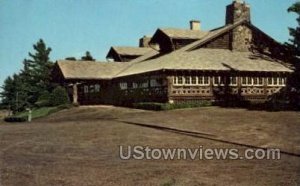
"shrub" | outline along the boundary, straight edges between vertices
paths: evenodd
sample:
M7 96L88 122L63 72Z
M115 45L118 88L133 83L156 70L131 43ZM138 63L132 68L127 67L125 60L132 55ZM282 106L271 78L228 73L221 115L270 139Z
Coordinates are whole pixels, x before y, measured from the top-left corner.
M153 110L157 111L166 110L180 109L185 108L190 108L201 107L210 106L213 104L209 101L201 101L197 102L188 102L169 104L171 103L162 103L148 102L134 103L133 106L134 108L148 110Z
M51 95L48 91L44 91L39 97L37 101L36 103L35 101L35 105L38 107L45 107L50 106L50 101Z
M28 118L24 117L10 116L8 117L6 117L5 116L4 121L9 122L24 122L28 120L26 119Z
M64 104L69 104L69 99L66 89L60 86L59 86L55 88L51 94L50 99L50 105L52 106L56 106Z

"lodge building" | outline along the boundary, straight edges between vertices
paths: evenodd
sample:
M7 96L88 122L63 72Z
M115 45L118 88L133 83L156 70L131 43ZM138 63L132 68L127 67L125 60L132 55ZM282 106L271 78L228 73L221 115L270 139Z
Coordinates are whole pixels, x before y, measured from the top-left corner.
M201 30L201 22L196 20L190 21L190 29L164 28L157 29L153 36L141 38L139 47L111 47L107 55L108 62L58 60L53 71L53 79L57 82L68 88L70 96L74 103L85 104L107 104L124 105L136 102L167 102L171 103L184 102L195 102L205 100L215 101L226 98L234 100L259 101L264 102L285 87L289 76L294 71L285 62L287 50L284 46L253 25L250 16L250 6L241 0L236 0L226 7L226 17L224 26L208 31Z

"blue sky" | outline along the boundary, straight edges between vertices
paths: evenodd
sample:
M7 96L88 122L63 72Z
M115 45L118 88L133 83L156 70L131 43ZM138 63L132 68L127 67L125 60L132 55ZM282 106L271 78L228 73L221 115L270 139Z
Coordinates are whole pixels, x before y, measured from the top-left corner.
M104 60L107 53L111 45L134 46L138 46L138 39L144 35L151 35L159 27L168 27L189 28L189 20L196 19L202 21L202 30L207 30L224 25L225 19L225 6L231 3L233 0L131 0L0 0L0 86L7 76L17 72L22 68L22 62L24 58L28 58L28 52L33 50L32 46L41 37L52 50L50 57L52 61L70 56L79 57L83 55L88 50L98 60ZM296 23L296 15L287 13L287 8L297 0L246 0L251 6L252 22L261 29L280 42L284 42L288 40L289 36L287 27L295 27Z

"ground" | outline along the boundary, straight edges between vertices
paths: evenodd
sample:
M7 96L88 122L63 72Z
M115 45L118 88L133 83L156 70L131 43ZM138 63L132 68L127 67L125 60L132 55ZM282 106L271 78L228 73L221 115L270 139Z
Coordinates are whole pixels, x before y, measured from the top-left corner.
M229 109L214 107L155 112L107 106L100 107L80 107L58 112L47 117L38 119L31 123L14 124L0 123L0 186L19 185L170 185L300 185L300 112L276 112L252 111L241 109ZM121 160L119 156L119 145L125 146L134 145L149 146L153 148L198 148L202 146L206 148L236 148L242 150L246 148L280 148L282 151L280 160L153 160Z

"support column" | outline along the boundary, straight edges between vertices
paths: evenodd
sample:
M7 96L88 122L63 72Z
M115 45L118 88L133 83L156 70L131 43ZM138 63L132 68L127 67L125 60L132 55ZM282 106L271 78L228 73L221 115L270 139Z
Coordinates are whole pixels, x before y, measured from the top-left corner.
M74 83L73 86L73 104L78 104L78 92L77 83Z

